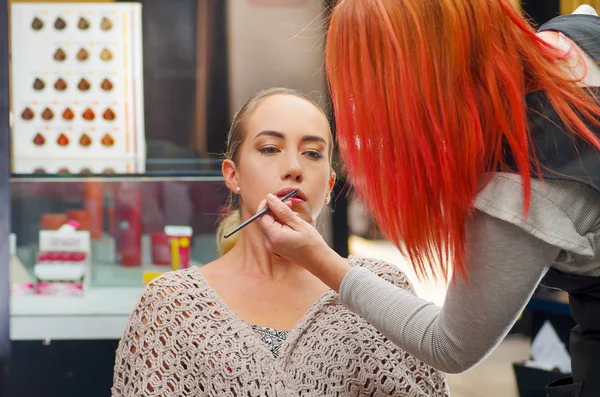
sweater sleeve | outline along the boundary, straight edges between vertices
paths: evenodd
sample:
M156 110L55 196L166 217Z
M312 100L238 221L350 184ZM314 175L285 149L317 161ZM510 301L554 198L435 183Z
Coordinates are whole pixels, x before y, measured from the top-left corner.
M365 268L354 267L343 280L340 293L343 304L372 323L378 330L401 348L429 365L448 373L464 372L483 360L503 339L514 324L546 272L562 250L586 251L585 245L571 219L556 202L539 190L532 193L532 211L526 220L515 211L490 211L484 203L495 202L497 208L502 208L503 192L494 190L497 186L493 183L483 193L473 220L467 226L468 245L466 255L469 278L468 283L457 277L450 283L444 304L441 308L383 280ZM502 191L519 197L519 191L515 188ZM586 206L581 205L583 214Z

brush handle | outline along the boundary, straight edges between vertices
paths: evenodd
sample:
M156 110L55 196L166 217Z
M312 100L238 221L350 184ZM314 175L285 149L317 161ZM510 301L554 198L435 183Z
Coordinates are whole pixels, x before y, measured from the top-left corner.
M224 235L224 238L229 238L229 237L257 219L261 216L270 211L269 205L261 210L231 231ZM283 202L297 194L297 189L294 190L282 197L281 200Z

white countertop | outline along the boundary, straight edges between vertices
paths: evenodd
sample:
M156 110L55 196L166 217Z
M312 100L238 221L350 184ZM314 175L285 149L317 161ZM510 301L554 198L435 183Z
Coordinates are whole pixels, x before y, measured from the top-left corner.
M79 297L15 296L11 298L10 336L12 340L47 340L58 339L69 340L120 339L126 326L130 314L134 308L142 292L142 288L122 287L91 288L86 291L84 296Z
M103 288L91 288L87 289L82 297L59 297L34 295L30 296L13 296L10 303L11 313L11 317L20 316L52 316L56 315L77 316L106 315L129 315L136 303L142 291L141 287L107 287Z

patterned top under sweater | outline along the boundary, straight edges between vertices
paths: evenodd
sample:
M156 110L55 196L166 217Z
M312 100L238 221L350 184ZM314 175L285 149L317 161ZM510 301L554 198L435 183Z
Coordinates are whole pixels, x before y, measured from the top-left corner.
M279 355L279 350L284 341L286 340L288 335L288 331L278 330L272 328L256 325L252 325L252 329L255 331L262 341L262 342L266 344L275 358Z
M304 315L277 347L275 353L253 326L242 321L224 302L195 267L165 274L148 285L130 319L117 351L112 397L191 396L358 396L447 397L449 392L445 375L398 348L362 318L341 305L339 295L331 290L325 293ZM364 267L391 283L413 292L405 276L397 268L380 261L352 258L351 265Z

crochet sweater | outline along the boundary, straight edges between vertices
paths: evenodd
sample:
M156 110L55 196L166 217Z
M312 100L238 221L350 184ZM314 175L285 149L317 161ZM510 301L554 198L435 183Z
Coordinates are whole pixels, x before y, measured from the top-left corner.
M402 351L360 317L341 305L339 295L330 289L313 305L289 333L276 358L251 326L243 321L222 301L196 267L163 275L147 286L133 313L117 351L112 397L187 396L365 396L432 397L449 395L445 375ZM369 270L388 282L413 292L404 275L397 269L380 261L352 258L351 263Z

